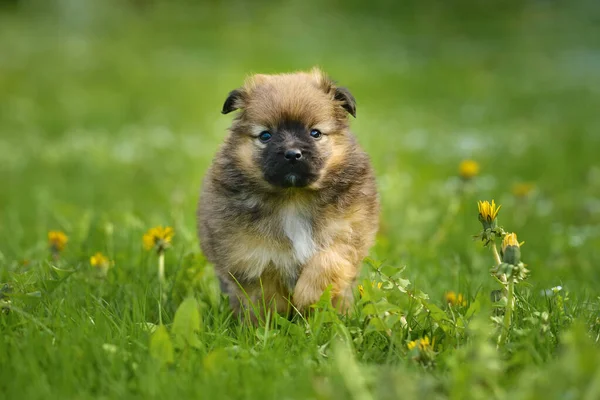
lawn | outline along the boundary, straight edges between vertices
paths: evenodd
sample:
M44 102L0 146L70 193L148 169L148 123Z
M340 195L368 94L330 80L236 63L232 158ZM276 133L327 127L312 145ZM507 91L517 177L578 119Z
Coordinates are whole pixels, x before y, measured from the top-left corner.
M600 81L600 9L594 1L418 2L301 1L296 2L86 1L0 1L0 399L170 398L390 399L395 398L600 399ZM309 68L318 64L357 98L357 116L350 127L373 160L382 201L381 230L364 267L353 313L344 317L332 311L325 296L309 318L289 320L273 315L255 327L245 326L230 315L211 268L201 253L195 229L195 209L203 176L233 117L219 113L226 96L252 72L272 73ZM479 239L478 200L493 200L502 205L497 222L508 232L516 232L528 276L514 285L515 302L509 330L503 329L507 300L492 301L492 293L505 287L489 272L496 263L491 247ZM171 226L176 234L165 254L166 280L162 285L157 276L158 255L144 249L142 236L154 226ZM461 178L461 162L473 159L479 170ZM50 231L63 231L69 241L49 246ZM108 270L91 263L99 251L107 258Z

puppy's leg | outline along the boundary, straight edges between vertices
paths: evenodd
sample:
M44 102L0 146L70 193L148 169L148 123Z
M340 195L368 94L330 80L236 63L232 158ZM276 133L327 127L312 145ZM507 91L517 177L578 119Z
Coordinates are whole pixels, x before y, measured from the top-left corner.
M244 306L247 302L248 295L243 286L235 277L224 271L219 271L218 276L221 291L228 297L230 307L234 314L239 317L244 317L245 313Z
M289 294L282 285L271 277L265 277L255 281L250 282L246 281L241 281L230 275L219 275L222 291L228 294L230 305L233 311L237 316L254 324L257 325L260 318L265 319L267 311L276 312L286 315L289 314L291 308Z
M351 286L357 276L359 261L357 251L352 247L344 244L340 244L321 251L312 257L303 268L293 293L293 304L302 312L306 311L308 307L319 300L327 286L332 285L332 298L334 306L341 312L345 312L352 305L352 295Z

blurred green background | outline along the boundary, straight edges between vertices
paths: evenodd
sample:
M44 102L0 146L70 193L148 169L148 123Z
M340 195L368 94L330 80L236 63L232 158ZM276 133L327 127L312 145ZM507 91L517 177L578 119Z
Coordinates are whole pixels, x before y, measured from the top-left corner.
M52 2L4 0L0 11L0 253L5 265L44 254L47 229L63 229L73 238L72 255L84 262L99 245L99 230L109 222L122 237L136 237L153 224L175 225L179 250L198 251L194 216L201 180L233 116L219 114L227 92L240 85L247 74L290 71L319 65L356 96L358 116L351 127L373 159L383 203L381 235L371 256L387 263L407 266L407 274L422 288L437 294L467 283L476 287L488 279L489 254L471 240L478 231L476 200L493 198L503 206L499 222L526 242L524 256L532 271L530 283L540 289L562 284L583 292L598 287L600 254L600 13L597 1L350 1L114 1L68 0ZM481 172L437 245L427 245L439 229L455 194L459 161L472 158L481 164ZM527 199L517 199L512 192L513 184L532 181L536 188ZM129 263L126 245L113 255L121 265Z

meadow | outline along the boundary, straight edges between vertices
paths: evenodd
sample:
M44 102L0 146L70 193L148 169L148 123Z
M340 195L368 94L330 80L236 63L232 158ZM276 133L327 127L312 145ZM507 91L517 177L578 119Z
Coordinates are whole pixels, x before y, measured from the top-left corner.
M3 1L0 11L0 399L204 398L353 399L596 399L600 398L600 61L600 9L594 1L456 2L317 1L293 2L89 1ZM352 130L373 160L382 201L381 230L363 270L352 315L342 316L332 310L325 295L310 317L288 320L273 314L253 328L233 318L197 242L195 212L202 178L233 117L219 113L226 96L252 72L270 73L306 69L318 64L357 98L357 118L351 121ZM517 235L526 275L514 285L514 304L509 329L504 329L509 302L501 294L505 286L489 272L498 262L481 237L478 202L492 200L501 205L496 224ZM143 235L158 225L172 227L174 234L164 254L165 282L159 281L157 251L145 249Z

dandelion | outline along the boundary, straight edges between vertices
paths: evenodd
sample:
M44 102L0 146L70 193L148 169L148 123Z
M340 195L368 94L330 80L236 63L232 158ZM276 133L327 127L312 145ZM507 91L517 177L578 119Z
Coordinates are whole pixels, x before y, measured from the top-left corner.
M433 343L430 342L429 338L427 336L423 337L423 338L411 341L407 345L408 350L413 354L413 359L421 362L426 363L434 359L435 353L433 350Z
M507 249L509 246L513 246L520 247L519 243L517 239L516 233L509 233L505 235L505 236L502 243L502 247L503 251Z
M48 241L51 248L55 251L59 252L63 250L68 242L68 238L64 232L60 231L49 231L48 234Z
M376 288L381 289L383 284L382 282L375 283L377 282L373 281L371 283L371 287L373 288L378 287ZM361 299L364 295L364 289L363 285L358 285L358 288Z
M521 260L521 253L520 248L522 244L518 242L516 233L506 233L503 228L497 226L497 217L501 206L495 204L494 199L492 202L484 201L478 201L478 219L482 224L483 230L477 237L486 242L487 247L491 242L491 248L494 256L495 262L494 266L490 269L491 274L500 281L503 287L502 294L506 296L506 306L504 312L503 328L498 340L498 344L505 342L511 325L511 321L515 306L515 296L514 294L515 284L525 279L529 271ZM502 238L501 249L501 254L499 254L495 242L496 238ZM498 291L494 291L492 298L497 299Z
M153 249L156 249L158 256L158 271L159 279L161 283L165 281L164 268L164 253L171 245L172 239L174 235L174 230L170 227L165 227L160 226L149 229L143 237L143 244L145 249L149 251Z
M411 350L418 347L419 350L425 350L431 348L430 340L426 335L424 338L415 340L408 343L408 349Z
M502 262L491 269L492 274L498 277L504 277L504 282L506 282L507 292L507 304L504 317L503 325L503 329L499 339L499 343L505 342L510 327L515 304L514 289L515 283L522 281L527 277L528 271L525 265L521 260L521 253L520 248L522 244L518 242L516 233L506 233L502 242Z
M170 227L165 227L160 226L149 229L144 235L143 238L143 244L145 249L148 250L156 249L158 253L162 252L170 247L174 234L174 230Z
M512 190L513 195L518 198L524 198L530 195L533 190L534 190L535 186L533 183L526 182L523 182L513 185Z
M96 268L98 272L102 275L106 275L107 272L110 267L110 263L109 259L100 252L97 252L97 253L90 257L90 263L92 267Z
M463 307L467 305L467 301L461 293L458 293L458 294L453 291L449 291L444 296L447 303L453 306L463 306Z
M502 205L496 205L493 199L492 202L486 201L478 201L478 208L479 212L478 217L483 226L484 230L490 229L494 229L496 226L496 219L500 209Z
M50 250L56 258L65 248L68 241L68 237L64 232L60 231L49 231L48 234L48 242Z
M520 261L520 245L518 241L515 233L510 233L505 235L502 242L502 246L503 262L514 265L518 265Z
M501 205L496 205L495 201L490 202L486 200L487 201L478 201L478 219L482 225L483 229L475 238L479 238L486 243L485 244L486 248L491 242L492 246L491 247L497 264L502 263L495 244L495 240L497 237L501 237L505 234L503 229L497 226L497 218Z
M529 272L521 261L521 253L520 248L524 242L518 243L517 236L515 233L509 233L504 236L501 249L502 255L502 262L498 265L492 268L492 273L497 276L502 274L511 279L511 282L518 282L524 280Z
M463 179L468 180L472 179L479 174L480 168L479 164L473 160L463 160L459 165L459 174Z

